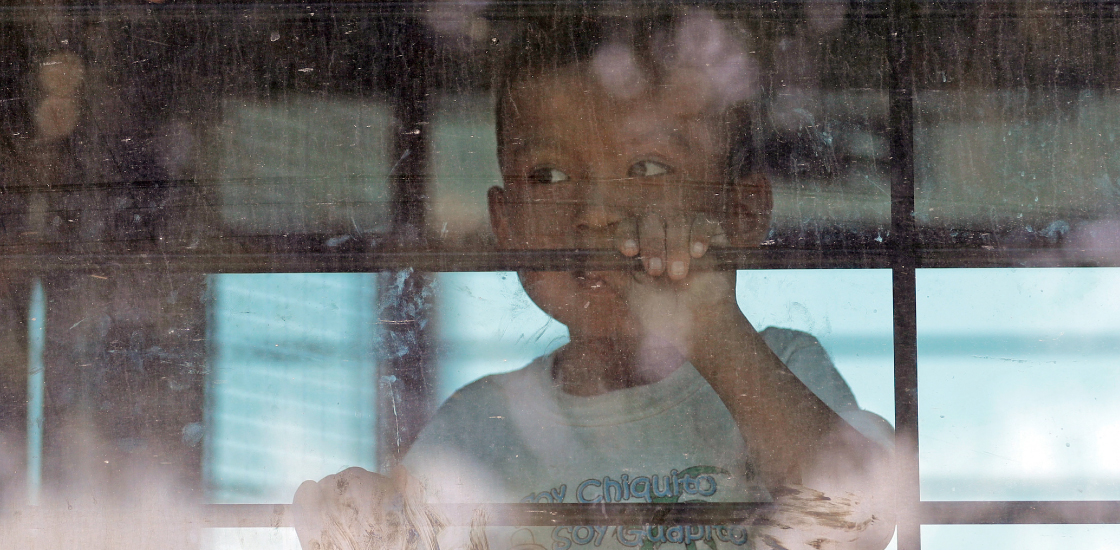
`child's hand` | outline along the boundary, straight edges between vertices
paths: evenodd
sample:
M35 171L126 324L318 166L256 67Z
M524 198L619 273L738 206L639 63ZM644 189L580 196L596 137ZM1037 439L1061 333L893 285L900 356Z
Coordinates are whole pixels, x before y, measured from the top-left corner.
M643 271L634 274L627 296L632 313L637 319L649 344L659 347L671 345L689 359L696 346L696 338L712 332L725 332L730 329L720 326L721 322L742 317L735 298L735 271L713 271L712 262L704 256L711 247L730 245L729 240L720 223L703 213L693 214L649 212L637 218L623 220L618 226L617 241L621 252L628 257L641 256Z
M876 502L873 494L860 495L849 492L836 492L827 495L819 491L799 485L788 485L772 490L776 507L756 522L755 540L758 547L791 549L844 550L882 549L888 544L893 535L895 524L893 519L878 514L885 509L882 502Z
M293 513L296 530L303 550L355 550L367 548L379 548L387 550L433 550L437 547L435 537L444 522L424 504L419 483L400 467L391 478L353 466L337 474L327 476L318 482L306 481L298 489L293 500Z
M663 215L657 212L650 212L635 218L624 219L618 225L616 240L620 252L627 257L633 257L640 254L646 274L653 279L664 275L673 281L683 280L688 274L694 260L701 260L711 246L728 246L730 242L720 223L706 214L674 213Z
M753 248L758 246L769 227L773 200L771 187L766 175L755 173L740 178L731 184L713 191L711 183L699 184L695 181L674 182L663 187L680 191L643 196L645 211L627 214L617 223L614 236L617 249L627 257L641 256L645 273L653 278L664 276L673 282L686 279L694 265L710 271L712 262L702 261L710 248L731 246Z
M752 173L716 190L710 186L696 185L697 181L711 181L703 177L665 184L665 188L676 192L649 193L640 209L618 221L614 232L616 248L626 257L641 257L643 270L635 275L627 293L631 312L648 337L655 341L669 341L696 365L694 351L718 343L710 340L698 345L698 338L733 338L755 332L737 305L735 294L735 271L717 270L707 254L712 247L757 247L768 230L773 198L769 181L762 173Z

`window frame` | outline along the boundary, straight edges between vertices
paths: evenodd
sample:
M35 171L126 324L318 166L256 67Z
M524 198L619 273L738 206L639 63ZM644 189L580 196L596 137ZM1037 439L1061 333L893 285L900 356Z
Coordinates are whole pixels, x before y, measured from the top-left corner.
M912 62L919 36L916 21L919 8L958 9L972 2L948 1L885 0L868 2L864 8L888 19L890 31L887 44L888 136L890 156L890 234L884 243L861 243L859 248L713 250L718 264L727 269L838 268L891 269L894 327L894 392L898 471L898 549L915 550L921 547L921 525L1044 524L1120 524L1120 501L922 501L920 496L918 454L918 380L916 270L933 267L1016 267L1026 265L1061 267L1120 266L1116 257L1060 259L1047 255L1044 265L1033 260L1046 252L1028 248L985 249L929 244L915 218L915 96L919 90ZM171 250L142 245L88 249L65 242L7 246L0 258L0 272L25 274L53 271L107 273L117 270L149 269L187 273L491 271L569 269L582 266L623 267L628 261L606 251L423 251L425 183L430 144L424 127L431 115L428 94L431 85L419 62L430 45L410 11L418 8L411 4L376 3L313 8L322 12L398 9L395 14L411 19L410 44L403 52L392 102L400 128L417 130L397 132L394 154L402 159L389 179L394 191L392 224L387 245L379 250L337 250L317 241L259 242L242 252ZM749 519L761 505L691 503L683 504L517 504L488 506L492 525L535 525L724 523ZM291 525L286 504L267 505L208 505L206 525L210 527L262 527ZM409 437L400 445L398 424L391 433L379 429L379 462L389 465L405 451ZM399 375L425 368L425 350L392 361L382 374ZM422 406L404 413L413 438L426 417ZM399 401L425 404L430 390L417 387ZM474 507L450 510L451 520L469 524ZM276 6L272 13L306 14L305 4ZM49 8L28 8L14 11L16 18L33 19ZM175 17L192 17L170 6L157 8ZM225 10L232 4L217 3L200 9ZM379 410L393 406L378 394ZM396 299L416 300L419 289ZM1114 4L1109 0L1078 2L1090 5ZM76 17L95 9L73 8Z

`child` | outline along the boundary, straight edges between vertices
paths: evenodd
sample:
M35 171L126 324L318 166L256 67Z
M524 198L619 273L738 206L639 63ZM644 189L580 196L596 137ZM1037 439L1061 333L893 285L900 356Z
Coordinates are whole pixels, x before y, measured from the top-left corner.
M295 498L300 537L305 549L407 540L388 524L402 520L412 525L414 544L497 549L622 547L799 548L883 548L894 529L875 483L888 477L889 424L856 408L854 398L813 337L779 328L757 333L735 302L735 273L711 270L706 251L718 246L757 246L768 229L772 193L766 177L750 170L737 103L748 98L754 86L750 59L722 23L702 14L610 20L564 19L532 23L511 55L498 88L498 156L505 186L488 192L491 222L501 249L610 249L642 261L640 271L521 272L520 280L533 302L569 328L570 343L516 372L488 377L461 389L444 404L410 450L393 481L356 468L301 487ZM450 503L768 501L777 496L779 506L768 527L716 526L683 528L588 526L485 530L457 540L415 501Z

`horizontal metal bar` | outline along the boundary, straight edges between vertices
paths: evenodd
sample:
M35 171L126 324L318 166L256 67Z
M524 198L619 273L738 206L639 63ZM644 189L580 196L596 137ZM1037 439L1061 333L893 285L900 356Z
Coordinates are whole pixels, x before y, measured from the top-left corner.
M149 269L163 271L221 273L299 272L372 272L410 268L426 272L513 271L633 270L640 266L640 259L623 257L619 252L607 250L548 250L494 251L395 251L373 252L186 253L86 254L18 254L0 255L0 271L71 271L96 273L118 270ZM716 269L848 268L886 267L889 261L886 250L832 250L818 251L775 249L722 249L708 251Z
M321 2L301 3L284 0L269 2L207 0L202 2L166 4L122 4L45 2L34 6L0 6L0 17L19 23L33 22L45 15L82 19L121 18L159 20L188 20L225 19L250 15L256 20L271 19L325 21L339 17L384 18L439 16L441 9L452 15L464 9L480 10L489 19L513 19L554 14L558 8L556 0L514 0L506 2L487 2L480 0L458 0L438 2L416 2L405 0L393 0L362 2ZM1072 12L1094 10L1093 16L1112 20L1119 15L1113 8L1120 4L1119 0L1040 0L1025 6L1021 0L985 1L985 18L1020 19L1033 16L1055 17ZM805 0L716 0L694 1L676 0L661 3L663 10L681 5L700 6L722 13L735 13L755 9L754 16L774 20L799 18L797 9ZM914 3L921 8L921 19L975 17L976 0L920 0ZM584 11L597 8L617 14L627 9L648 10L650 3L613 0L582 0L571 5ZM882 18L886 15L881 8L886 0L865 0L848 7L853 14L864 20Z
M464 251L433 251L329 252L185 252L91 253L79 254L33 253L0 254L0 272L44 272L59 271L105 273L121 270L152 270L172 272L229 273L375 272L408 268L429 272L624 270L638 269L639 261L608 250L484 250ZM1004 249L982 250L945 247L917 250L917 268L1077 267L1120 267L1120 251L1093 251L1062 249ZM889 252L883 248L857 248L813 250L777 248L753 249L716 249L708 252L716 269L880 269L891 267Z
M291 505L287 504L210 504L203 507L203 526L210 528L294 527L294 521L291 512Z
M1008 267L1115 267L1120 266L1120 249L1107 250L1103 249L1089 250L1069 247L1063 248L996 248L984 249L944 247L923 249L919 247L917 251L917 268L965 268Z
M441 504L435 509L452 525L470 526L480 513L486 525L505 526L617 525L739 525L752 522L773 505L769 503L725 503L694 502L666 504L629 503L597 504ZM202 507L201 514L191 514L190 510L124 509L101 508L96 510L84 509L31 508L2 514L2 519L22 523L29 528L46 528L93 517L121 520L130 516L166 518L169 522L179 520L206 528L273 528L294 526L293 506L288 504L210 504Z
M314 14L321 13L332 14L361 12L384 13L418 13L450 5L501 10L555 10L566 3L575 8L634 6L649 9L647 2L628 0L585 0L562 2L554 0L510 0L498 3L481 0L463 0L418 2L403 0L358 1L341 3L332 1L296 2L289 0L260 1L244 0L204 0L163 5L107 5L97 2L65 2L56 0L41 2L33 6L14 6L0 7L0 12L18 13L52 11L81 14L91 12L157 15L162 14L224 12L254 10ZM665 6L698 5L711 8L728 7L769 7L782 6L799 7L805 0L670 0L661 3ZM914 4L936 12L956 10L965 11L979 3L991 6L1006 6L1009 10L1022 5L1021 0L916 0ZM1030 7L1113 6L1119 4L1118 0L1036 0ZM866 8L881 6L887 0L864 0L853 7Z
M446 505L439 508L453 525L469 525L477 509L483 511L489 525L529 526L574 525L672 525L691 524L713 525L740 524L752 520L772 505L761 503L678 503L672 504L553 504L465 505ZM919 507L919 524L1120 524L1120 501L923 501ZM292 526L289 505L208 505L206 509L205 525L209 527Z
M920 523L925 524L1114 524L1120 523L1120 501L1024 501L1002 502L942 501L925 501L920 504Z
M487 525L504 526L619 525L736 525L755 522L774 505L767 503L717 503L696 502L667 504L626 503L604 504L464 504L442 505L437 509L453 525L470 525L477 512L482 513ZM919 504L919 523L925 525L1040 524L1120 524L1120 501L924 501ZM158 510L119 510L121 516L140 513L147 517L178 518L205 528L273 528L294 526L291 504L210 504L202 507L200 516L180 509L164 513ZM30 528L48 528L61 522L75 521L91 514L107 518L117 517L112 509L99 509L93 512L81 508L65 509L30 508L1 514L5 522L22 522Z
M693 502L666 504L629 503L595 504L563 503L557 504L447 504L438 506L438 511L453 525L470 525L478 513L487 525L506 526L616 525L737 525L751 522L764 511L773 507L771 503L725 503ZM292 526L291 505L266 504L262 505L206 505L204 525L208 527L277 527Z
M514 0L506 2L486 2L478 0L455 0L451 2L415 2L407 0L390 0L366 2L317 2L303 3L284 0L268 2L206 0L200 2L163 5L107 5L96 3L69 5L59 2L33 6L0 7L0 15L9 12L15 21L26 21L47 13L73 17L116 17L187 18L194 20L209 17L227 17L249 13L258 18L291 18L327 20L331 17L350 15L370 17L392 17L424 15L441 10L469 9L482 10L489 18L523 17L537 15L548 15L566 7L572 10L607 9L616 13L627 8L649 10L650 3L613 0L581 0L577 2L557 2L553 0ZM801 0L671 0L661 3L662 10L684 5L694 6L699 5L716 11L741 11L745 8L760 7L797 7Z

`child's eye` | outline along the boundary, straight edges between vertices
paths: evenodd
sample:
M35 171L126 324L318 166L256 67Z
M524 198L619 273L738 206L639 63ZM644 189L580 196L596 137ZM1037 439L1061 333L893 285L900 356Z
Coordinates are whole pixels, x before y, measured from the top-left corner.
M631 166L628 171L628 177L649 177L667 174L671 172L671 168L661 163L648 160L644 160L636 163Z
M568 175L559 169L545 167L535 169L529 173L527 178L530 183L537 184L548 184L566 181L570 179Z

